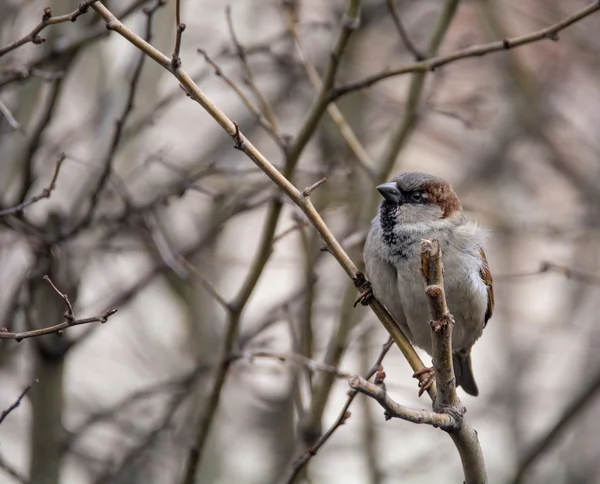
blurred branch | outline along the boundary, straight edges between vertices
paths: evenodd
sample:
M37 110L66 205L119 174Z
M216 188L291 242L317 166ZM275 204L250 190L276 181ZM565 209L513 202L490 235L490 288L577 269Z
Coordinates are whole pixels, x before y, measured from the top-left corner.
M333 366L322 363L304 356L300 354L276 352L260 350L245 350L239 353L233 353L230 357L232 361L239 360L243 360L251 362L256 358L262 358L276 360L282 362L288 362L303 366L304 367L311 371L320 371L333 374L338 378L343 378L347 379L351 377L350 373L340 371L339 369Z
M330 117L339 130L342 136L356 157L357 165L370 179L374 179L374 174L372 168L373 162L366 150L359 140L342 113L336 104L332 102L327 106L327 110ZM323 85L322 80L317 70L307 57L299 38L297 26L296 9L288 2L284 4L288 13L288 26L301 62L313 87L317 90L321 90Z
M351 416L349 409L354 399L358 393L357 390L351 389L348 393L348 397L346 402L335 421L325 433L319 438L317 442L313 445L301 456L294 462L291 474L285 482L288 484L294 483L299 475L301 470L305 467L308 462L329 439L338 428L345 423L347 419ZM390 337L387 342L383 345L380 353L372 368L366 373L365 377L366 381L376 374L382 363L385 356L395 341Z
M546 452L557 442L557 438L561 436L563 432L592 402L600 390L600 370L586 384L580 394L576 396L546 433L533 444L530 447L520 459L517 468L515 475L510 482L513 484L519 484L523 483L526 475L531 468L539 459L542 455Z
M426 60L395 69L387 69L379 73L367 76L360 80L345 84L334 89L331 99L335 100L342 96L371 86L385 79L392 77L410 73L421 73L430 72L447 64L463 59L482 56L488 54L507 50L547 39L554 41L559 41L558 33L600 9L600 2L594 2L572 15L550 26L526 35L509 38L485 44L472 46L447 55L435 57L432 51Z
M412 41L401 20L396 6L396 0L386 0L387 5L389 10L392 17L393 22L404 45L408 51L412 54L416 61L420 61L426 58L424 54L419 51Z
M214 70L215 75L223 80L236 94L249 111L256 116L257 119L262 128L271 136L278 146L282 147L286 146L282 138L269 121L259 110L232 79L226 75L222 69L215 61L210 58L205 50L199 48L197 51L203 56L205 60Z
M52 81L50 91L42 104L40 119L36 123L32 132L27 141L26 147L20 159L15 163L22 166L22 179L20 188L16 199L20 202L25 201L27 194L34 182L34 163L35 155L41 144L43 135L53 118L60 94L64 85L64 79L61 77ZM67 69L74 57L65 57L60 65L63 71Z
M240 59L245 76L244 80L260 104L262 113L266 119L272 132L278 134L278 123L273 108L267 99L262 93L256 84L255 78L247 57L245 48L240 43L234 30L231 9L231 5L226 5L226 18L230 36L234 46L234 50L238 58Z
M414 128L417 120L417 112L426 77L426 70L412 76L408 92L407 99L402 117L393 128L385 147L379 163L377 176L375 180L375 185L387 181L394 166L399 153L405 144ZM446 0L437 20L436 25L431 36L427 52L429 56L435 56L449 28L458 7L459 0ZM373 200L378 200L378 194L373 194Z
M494 275L495 279L502 280L510 280L520 278L525 278L544 274L552 272L558 273L564 275L567 279L579 281L594 285L600 284L600 274L595 274L565 266L549 261L541 261L539 269L534 271L510 274L504 274Z
M6 460L2 454L0 454L0 469L4 471L14 479L18 482L22 484L30 484L30 480L25 476L18 471L10 464Z
M1 412L0 417L0 426L5 418L14 410L19 407L23 399L31 389L33 385L37 381L33 380L35 381L25 387L25 388L15 401L6 409Z
M15 118L8 107L0 99L0 112L6 120L8 124L13 130L23 132L23 128L19 122Z
M72 22L76 21L78 17L88 12L90 5L99 0L82 0L77 9L70 13L55 17L52 16L52 9L47 6L44 10L41 22L28 34L21 38L3 47L0 47L0 57L13 50L23 45L31 42L37 45L44 43L45 39L39 36L38 34L47 27L51 25L67 22Z
M11 215L17 215L23 211L27 207L45 198L50 198L52 192L55 188L57 179L63 162L66 158L66 154L62 153L56 163L52 178L50 183L47 187L43 189L41 193L28 199L17 205L0 211L0 217Z
M108 319L111 316L117 312L117 308L111 308L100 315L89 318L69 320L67 320L62 323L44 328L17 333L0 330L0 339L13 339L19 342L24 339L55 333L59 336L62 336L62 331L70 327L96 322L105 323Z
M58 289L48 276L44 276L44 279L51 285L54 290L65 302L67 309L63 316L65 320L61 323L48 327L21 332L13 332L5 331L4 327L0 332L0 339L13 339L19 342L25 339L54 333L58 336L63 336L65 330L70 327L96 322L105 323L109 317L113 315L117 312L117 308L112 308L105 311L101 315L83 319L75 319L73 308L67 295Z
M74 225L68 229L66 233L61 235L62 239L70 237L85 228L89 226L99 205L100 196L110 177L115 160L117 151L123 135L125 126L134 108L134 101L138 88L142 70L147 56L141 51L133 70L128 87L125 105L121 114L115 124L115 129L111 139L108 150L100 163L101 167L98 179L89 196L89 204L85 215ZM144 12L146 19L144 34L144 41L150 44L153 34L153 20L156 13L165 3L161 0L157 0L154 6L150 8L144 8Z
M0 71L0 89L9 84L18 81L26 79L32 76L41 77L46 80L54 80L58 77L62 77L62 72L48 72L41 69L47 62L58 60L75 53L80 49L101 38L108 36L109 32L104 28L100 28L87 29L80 35L68 41L62 42L58 45L53 45L51 49L43 53L32 61L26 66L22 68ZM138 7L150 0L133 0L131 4L119 11L116 16L124 19L136 11Z

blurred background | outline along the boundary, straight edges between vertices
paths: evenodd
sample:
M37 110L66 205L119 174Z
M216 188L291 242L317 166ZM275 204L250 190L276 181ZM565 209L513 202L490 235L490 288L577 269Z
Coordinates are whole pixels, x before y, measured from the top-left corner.
M21 46L0 57L0 211L0 327L17 332L61 323L66 304L42 277L46 274L71 301L76 318L99 316L111 306L119 309L105 324L93 323L23 342L0 340L0 409L6 409L37 378L21 405L2 421L0 432L0 482L46 483L410 483L463 482L460 461L451 440L438 429L385 419L378 404L358 395L347 418L302 469L296 462L337 419L347 397L347 374L364 374L375 362L388 336L370 310L351 307L358 293L304 217L197 103L186 97L177 80L113 32L92 9L75 21L53 25L39 33L46 42ZM495 279L496 311L472 355L481 396L472 398L459 391L483 448L490 481L540 483L600 483L600 404L593 399L600 384L600 162L599 13L593 14L559 33L558 41L544 40L516 49L450 63L430 73L395 76L342 96L311 123L319 86L344 23L344 11L360 2L303 0L232 0L228 11L223 1L181 1L181 21L186 23L181 53L184 68L255 145L301 189L326 176L328 181L313 192L312 199L333 232L360 266L363 241L380 199L374 186L403 171L424 171L450 180L470 217L492 228L486 252ZM444 55L469 46L531 33L568 17L588 5L584 0L376 1L363 2L359 24L344 49L335 83L340 86L436 53ZM127 26L170 57L176 38L175 1L104 1ZM50 5L55 16L74 11L77 1L0 0L0 47L27 35ZM384 360L388 392L396 401L417 408L431 408L427 397L417 398L417 383L399 351L393 346ZM18 211L9 209L42 193L57 174L52 195Z

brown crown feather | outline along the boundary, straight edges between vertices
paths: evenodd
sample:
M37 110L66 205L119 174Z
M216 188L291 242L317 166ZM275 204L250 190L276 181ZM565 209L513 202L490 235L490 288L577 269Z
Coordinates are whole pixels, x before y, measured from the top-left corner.
M452 188L448 183L437 181L428 181L423 184L423 190L428 194L429 202L438 205L441 209L443 213L441 218L446 218L457 212L462 210L461 204L456 194Z

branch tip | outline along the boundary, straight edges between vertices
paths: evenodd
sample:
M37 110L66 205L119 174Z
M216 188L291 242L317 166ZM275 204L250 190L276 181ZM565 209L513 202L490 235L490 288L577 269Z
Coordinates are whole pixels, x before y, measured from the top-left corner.
M324 177L312 185L304 189L302 193L304 198L306 198L310 197L311 193L317 188L321 185L327 182L327 177Z

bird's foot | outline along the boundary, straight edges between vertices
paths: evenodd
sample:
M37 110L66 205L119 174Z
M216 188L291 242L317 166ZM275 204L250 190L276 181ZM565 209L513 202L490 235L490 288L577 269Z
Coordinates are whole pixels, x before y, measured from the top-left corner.
M356 307L359 303L364 306L368 305L369 301L373 296L373 291L371 285L367 282L364 288L361 292L357 299L355 301L352 307Z
M435 381L435 376L433 367L426 367L413 373L413 377L419 379L419 384L418 382L419 390L418 395L419 397L432 386Z
M371 298L374 297L372 287L369 281L367 280L362 272L357 272L353 278L354 285L360 292L359 296L354 303L355 308L359 303L364 306L368 305Z

